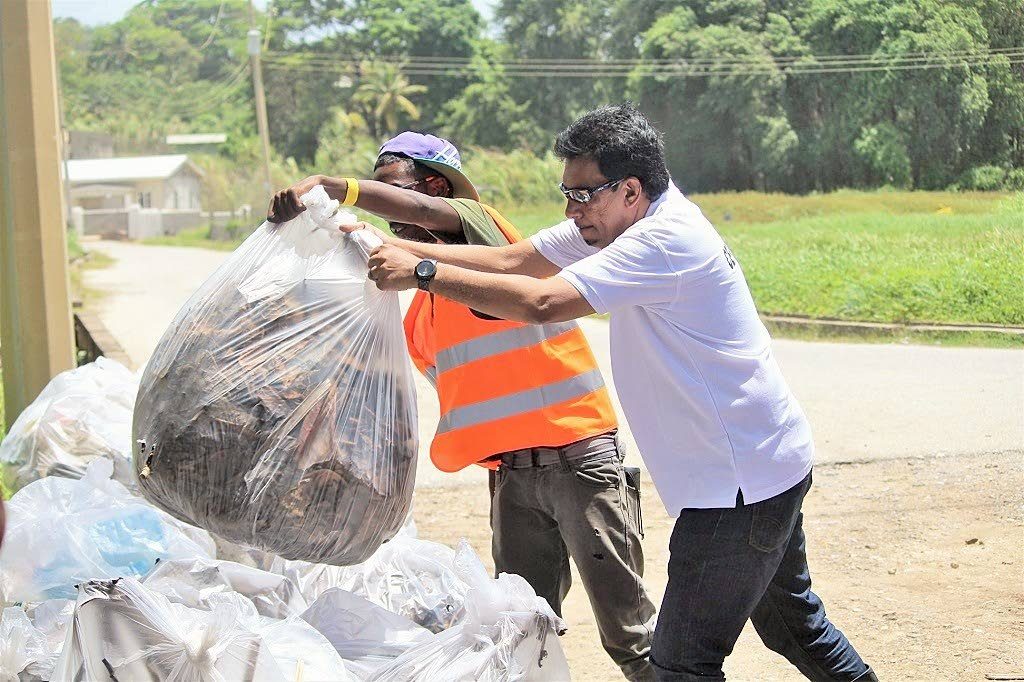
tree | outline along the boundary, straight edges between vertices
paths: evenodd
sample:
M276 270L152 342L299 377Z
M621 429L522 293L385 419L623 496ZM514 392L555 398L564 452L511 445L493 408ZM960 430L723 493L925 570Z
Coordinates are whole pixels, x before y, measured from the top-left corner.
M287 138L286 148L299 159L309 160L316 148L315 137L339 97L346 99L352 94L344 88L331 87L338 75L364 61L407 61L421 71L444 71L445 58L471 58L484 24L470 0L295 0L276 0L271 47L277 53L294 54L300 61L308 58L310 64L297 66L293 71L279 66L273 83L290 91L289 81L309 82L317 86L305 91L302 102L287 98L268 103L273 121L273 110L280 106L286 118L294 118L294 124L274 132L274 140ZM445 102L459 95L470 81L463 73L415 73L407 74L408 83L427 87L431 95L428 105L421 110L420 124L431 129L440 125L438 117ZM300 116L295 115L295 107L309 108Z
M363 107L368 114L367 120L371 122L370 130L377 137L399 133L399 122L401 117L416 122L420 117L420 111L410 98L428 91L424 85L412 84L402 72L402 65L393 63L379 62L364 62L360 67L360 82L353 97L353 102Z
M608 42L611 31L611 10L615 0L501 0L495 10L508 57L521 60L546 60L547 64L571 66L574 60L603 58L609 55ZM578 67L585 73L581 76L533 76L520 73L509 77L509 94L513 102L525 104L530 123L540 134L536 137L543 141L535 151L550 148L555 134L584 112L608 101L622 99L624 83L621 78L613 82L589 77L586 72L596 67L584 64ZM524 62L518 71L530 71L530 65Z
M701 77L683 77L669 73L654 74L638 66L629 84L639 103L659 124L668 139L667 159L675 177L689 190L729 189L778 189L791 171L791 158L798 143L781 103L784 78L762 41L762 33L747 29L758 16L750 16L748 3L740 5L739 14L726 15L721 7L716 15L727 23L703 26L695 9L679 7L658 19L644 35L640 54L649 59L668 59L705 65L709 74Z
M447 102L440 118L444 121L443 128L445 135L461 145L475 145L492 148L541 147L550 144L550 140L531 123L526 103L516 101L511 94L511 85L499 60L504 52L501 45L489 40L482 42L472 63L475 75L472 81L458 97Z

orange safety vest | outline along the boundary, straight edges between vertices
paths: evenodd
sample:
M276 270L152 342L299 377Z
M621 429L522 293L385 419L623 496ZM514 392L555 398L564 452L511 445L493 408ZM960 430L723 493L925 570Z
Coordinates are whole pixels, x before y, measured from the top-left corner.
M476 317L467 306L418 290L404 320L407 343L414 363L436 386L440 404L440 420L430 449L431 461L442 471L453 472L475 463L494 468L498 463L481 461L493 455L533 447L557 447L617 429L617 419L599 369L585 336L574 321L541 325L534 325L502 320L487 320ZM492 207L482 205L511 244L522 239L517 230Z

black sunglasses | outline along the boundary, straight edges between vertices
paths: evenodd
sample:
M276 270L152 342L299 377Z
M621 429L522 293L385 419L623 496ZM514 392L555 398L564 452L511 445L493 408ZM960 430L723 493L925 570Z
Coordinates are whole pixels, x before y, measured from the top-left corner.
M439 176L435 174L426 177L406 184L400 185L392 185L398 188L405 189L410 189L435 178Z
M598 192L615 186L621 183L625 178L619 178L621 179L611 180L599 186L591 188L569 188L565 187L564 183L559 183L558 188L561 193L568 199L584 204L589 203Z

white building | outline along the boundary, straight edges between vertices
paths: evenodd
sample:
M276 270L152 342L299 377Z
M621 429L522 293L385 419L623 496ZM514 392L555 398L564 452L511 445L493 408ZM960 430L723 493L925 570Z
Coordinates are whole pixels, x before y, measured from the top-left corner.
M201 210L200 190L203 172L183 154L173 155L87 159L74 159L67 162L71 207L78 206L86 210L105 209L126 209L135 204L142 208Z
M200 191L203 173L185 154L171 155L85 159L72 159L67 162L67 177L71 219L80 234L137 239L169 234L200 225L207 221L202 212Z

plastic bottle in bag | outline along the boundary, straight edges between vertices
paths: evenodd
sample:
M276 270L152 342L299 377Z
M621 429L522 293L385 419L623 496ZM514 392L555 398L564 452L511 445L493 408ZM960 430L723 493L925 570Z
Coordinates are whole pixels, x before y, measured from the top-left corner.
M336 206L319 186L301 199L309 209L284 225L264 223L188 301L161 340L142 378L133 422L134 462L143 495L163 510L230 540L292 559L346 565L363 561L400 529L411 503L417 448L415 390L407 357L397 294L379 291L366 277L368 254L376 244L367 230L343 235L336 226L355 217L335 215Z

